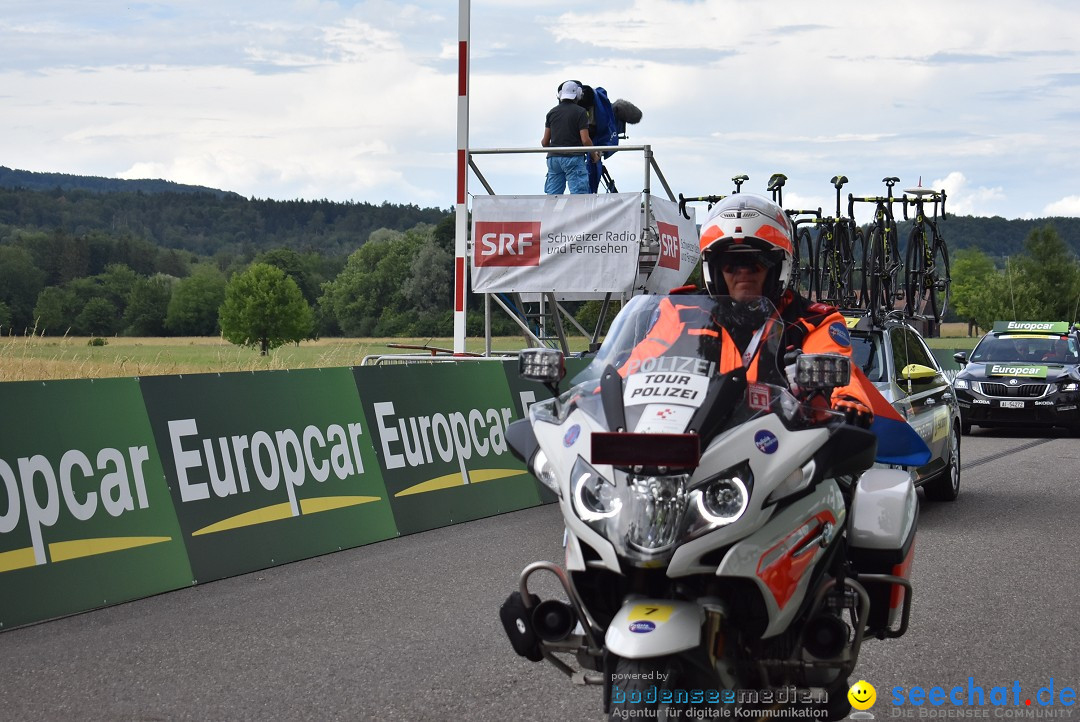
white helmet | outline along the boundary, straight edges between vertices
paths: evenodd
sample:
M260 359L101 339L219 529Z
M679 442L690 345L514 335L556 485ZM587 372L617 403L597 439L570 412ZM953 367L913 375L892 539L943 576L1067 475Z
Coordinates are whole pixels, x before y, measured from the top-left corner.
M763 295L776 302L787 286L793 269L793 228L790 219L778 204L761 196L739 193L727 197L715 205L700 230L700 245L706 291L712 295L726 295L728 291L721 270L724 258L731 259L730 254L751 254L769 270L763 289Z

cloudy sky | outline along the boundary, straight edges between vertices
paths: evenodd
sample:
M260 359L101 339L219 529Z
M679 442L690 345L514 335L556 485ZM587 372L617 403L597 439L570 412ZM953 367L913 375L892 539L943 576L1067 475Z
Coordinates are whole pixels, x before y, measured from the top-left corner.
M749 174L748 190L762 193L772 172L788 174L787 207L833 207L832 175L847 174L855 194L875 194L886 174L948 191L953 213L1011 217L1080 216L1080 4L1072 0L955 0L925 4L888 4L833 0L608 0L589 6L536 0L472 0L470 142L472 149L537 147L559 82L574 77L637 104L645 115L623 144L650 145L673 192L689 196L728 193L732 175ZM185 0L123 3L109 0L4 0L0 21L0 165L26 170L128 178L157 178L224 189L259 198L411 203L448 208L455 202L458 6L454 1ZM499 194L542 193L544 163L541 155L476 156L480 171ZM608 161L620 191L642 190L643 155L626 150ZM486 192L470 174L469 193Z

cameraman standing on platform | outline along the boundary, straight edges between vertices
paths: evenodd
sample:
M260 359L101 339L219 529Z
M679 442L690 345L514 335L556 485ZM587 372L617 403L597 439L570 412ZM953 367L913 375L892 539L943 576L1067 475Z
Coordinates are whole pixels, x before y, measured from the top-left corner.
M588 128L588 113L577 102L582 96L583 90L579 81L567 80L558 87L559 103L547 113L544 133L541 143L542 147L581 147L593 145ZM584 153L549 153L547 157L547 171L544 194L561 194L568 185L570 194L586 194L590 192L588 173ZM593 152L593 161L598 160L600 154Z

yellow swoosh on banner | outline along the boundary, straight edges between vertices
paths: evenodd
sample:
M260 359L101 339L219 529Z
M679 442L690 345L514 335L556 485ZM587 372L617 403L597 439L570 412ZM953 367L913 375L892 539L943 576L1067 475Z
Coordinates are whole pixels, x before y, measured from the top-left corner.
M49 554L51 562L57 562L107 553L172 541L172 537L162 536L149 536L145 537L124 537L96 538L49 543Z
M26 548L20 549L0 553L0 573L11 571L19 569L33 567L35 564L34 550L31 546Z
M282 503L243 513L220 521L193 532L192 536L209 534L291 518L293 515L290 503ZM303 499L299 501L301 512L306 515L382 500L380 497L368 496L335 496L317 498Z
M374 502L383 500L379 497L373 496L336 496L332 497L325 497L305 499L300 501L300 507L303 514L310 514Z
M172 537L149 536L147 537L125 537L95 538L49 543L49 558L51 562L59 562L172 541ZM0 573L36 566L33 547L26 548L0 553Z
M461 472L457 472L429 480L405 489L394 495L398 497L435 491L465 485ZM511 469L482 469L468 471L471 484L511 477L527 473L523 470Z

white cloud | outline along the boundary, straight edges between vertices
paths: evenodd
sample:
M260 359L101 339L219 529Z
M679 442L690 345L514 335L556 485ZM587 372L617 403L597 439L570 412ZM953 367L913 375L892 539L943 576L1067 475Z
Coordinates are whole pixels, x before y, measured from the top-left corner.
M1061 216L1072 217L1080 217L1080 195L1071 195L1047 205L1043 210L1043 215L1049 217L1057 217Z
M772 172L787 173L786 202L833 210L832 174L843 173L852 180L845 193L877 194L885 175L899 175L903 186L934 177L949 190L949 212L1024 217L1073 206L1061 194L1080 186L1080 138L1074 133L1080 85L1067 82L1076 66L1080 4L1032 0L1018 13L1012 0L955 0L935 9L933 23L886 23L855 0L808 3L791 0L612 0L595 12L529 0L473 0L472 11L469 141L472 148L537 147L557 83L572 76L634 102L645 113L641 125L630 127L630 144L649 144L675 194L727 193L737 172L752 176L746 189L761 193ZM178 182L208 185L258 197L408 202L446 207L453 203L457 122L457 7L442 0L332 2L316 0L270 0L254 5L193 0L180 4L83 3L72 0L6 0L0 42L8 51L0 76L0 161L11 168L111 176L156 173ZM539 155L476 158L499 193L536 193L542 188L543 163ZM608 163L621 189L641 189L643 156L626 152ZM471 175L470 191L484 192Z

